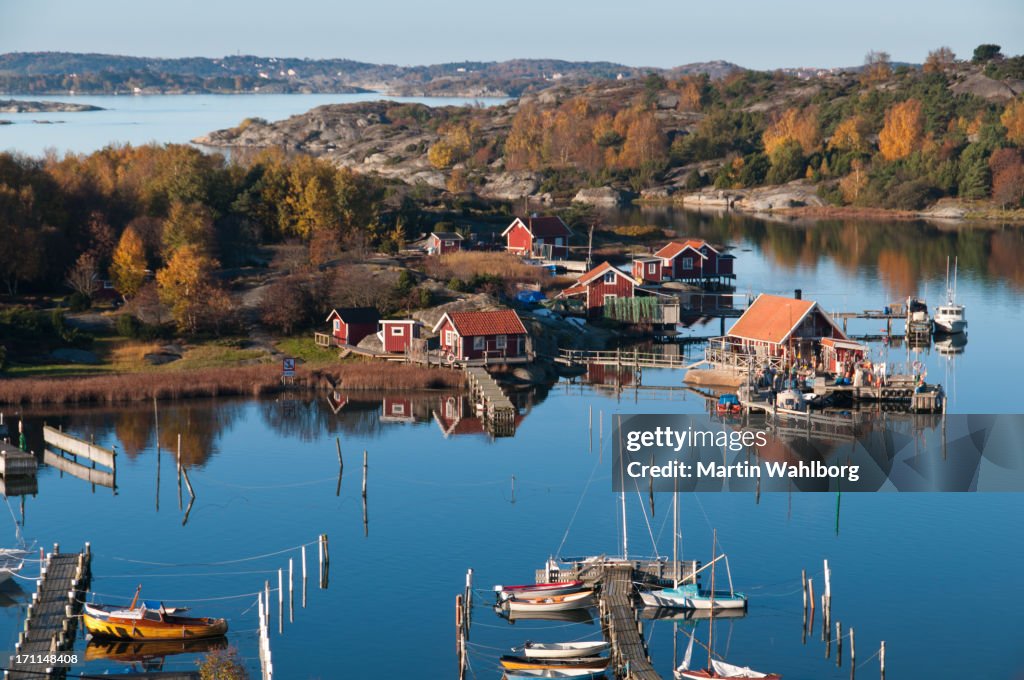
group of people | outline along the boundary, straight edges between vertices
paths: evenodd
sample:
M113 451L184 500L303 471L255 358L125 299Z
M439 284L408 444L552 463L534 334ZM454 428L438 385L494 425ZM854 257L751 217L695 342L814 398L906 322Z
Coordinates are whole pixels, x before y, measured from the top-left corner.
M886 385L887 375L887 368L884 362L875 363L866 358L857 362L843 363L837 376L845 383L856 387L868 386L875 387Z

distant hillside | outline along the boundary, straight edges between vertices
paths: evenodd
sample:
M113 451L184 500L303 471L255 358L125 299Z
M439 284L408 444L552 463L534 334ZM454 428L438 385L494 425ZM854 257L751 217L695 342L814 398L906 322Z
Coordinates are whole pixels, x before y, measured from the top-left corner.
M579 84L608 79L639 77L653 71L671 77L702 72L717 80L741 68L725 61L690 64L666 70L627 66L608 62L574 62L552 59L521 59L502 62L465 62L409 67L361 62L345 59L305 59L249 56L230 56L218 59L201 57L168 59L97 54L40 52L0 54L0 92L11 94L65 94L71 91L88 95L121 92L168 93L191 92L299 92L335 93L371 90L400 95L479 96L515 96L556 83Z

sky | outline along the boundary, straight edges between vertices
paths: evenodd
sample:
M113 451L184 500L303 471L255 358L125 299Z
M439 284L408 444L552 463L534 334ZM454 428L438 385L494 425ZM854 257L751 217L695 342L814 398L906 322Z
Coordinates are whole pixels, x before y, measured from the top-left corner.
M772 0L731 0L727 2L679 0L517 0L508 3L483 0L246 0L0 0L0 52L31 51L94 52L156 57L223 56L236 53L278 57L339 58L404 65L531 58L608 61L629 65L663 67L720 59L757 69L804 66L858 66L868 50L887 50L895 61L922 62L930 49L947 44L962 58L968 58L979 43L997 43L1007 55L1024 53L1024 0L860 0L853 2Z

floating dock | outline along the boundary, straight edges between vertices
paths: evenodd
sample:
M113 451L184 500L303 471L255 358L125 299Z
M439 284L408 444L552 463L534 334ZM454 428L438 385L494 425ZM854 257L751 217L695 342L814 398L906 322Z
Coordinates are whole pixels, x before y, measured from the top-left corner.
M91 555L90 546L87 542L82 553L59 553L59 545L55 544L52 552L46 555L42 563L40 577L37 581L37 589L27 611L23 629L19 634L15 651L4 674L4 680L30 680L42 678L65 678L71 663L42 664L19 661L18 657L60 655L73 649L80 611L91 581Z
M37 470L37 461L34 455L21 449L10 442L0 442L0 475L6 479L10 477L35 477Z

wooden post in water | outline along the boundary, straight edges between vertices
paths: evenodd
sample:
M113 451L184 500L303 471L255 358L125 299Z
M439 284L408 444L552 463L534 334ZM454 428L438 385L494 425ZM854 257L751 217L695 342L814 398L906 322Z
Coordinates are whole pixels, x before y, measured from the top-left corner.
M307 599L307 571L306 548L304 544L301 549L302 584L302 607L305 608Z
M603 410L599 410L599 452L603 453Z
M279 568L278 571L278 601L279 623L279 634L283 633L283 570Z
M183 510L182 495L181 470L181 434L177 433L177 444L176 461L179 510Z
M593 409L592 405L588 405L588 420L589 442L589 450L592 454L593 446L593 415L592 411Z
M836 630L837 653L836 658L837 667L841 667L842 659L842 631L841 622L837 621L835 626Z
M465 636L467 640L469 637L471 618L473 590L473 569L468 567L466 576L465 597L464 602L465 610L465 614L463 618L465 630Z
M801 569L802 589L803 614L802 625L802 643L806 645L806 635L808 620L807 610L808 606L808 580L806 574L806 569Z
M336 442L337 454L339 465L338 484L337 482L336 496L340 496L340 489L342 480L343 472L343 460L340 442L340 437L336 437Z
M319 560L319 588L324 589L324 555L323 540L322 542L323 535L319 535L317 539Z
M326 589L329 585L329 568L330 562L328 537L326 533L322 534L324 562L324 583L323 587Z
M362 491L363 511L364 537L368 535L368 523L367 500L367 485L368 463L368 457L367 452L364 448L363 471Z
M881 680L885 680L885 641L883 640L880 645L879 655Z
M849 629L850 649L850 672L851 680L853 680L855 676L855 671L856 665L855 658L855 644L854 629L851 625Z
M269 620L270 612L269 608L270 598L270 593L269 578L265 582L265 592L264 599L266 606L265 616L266 616L265 625L269 630Z
M289 614L289 622L294 623L294 571L293 558L289 558Z

